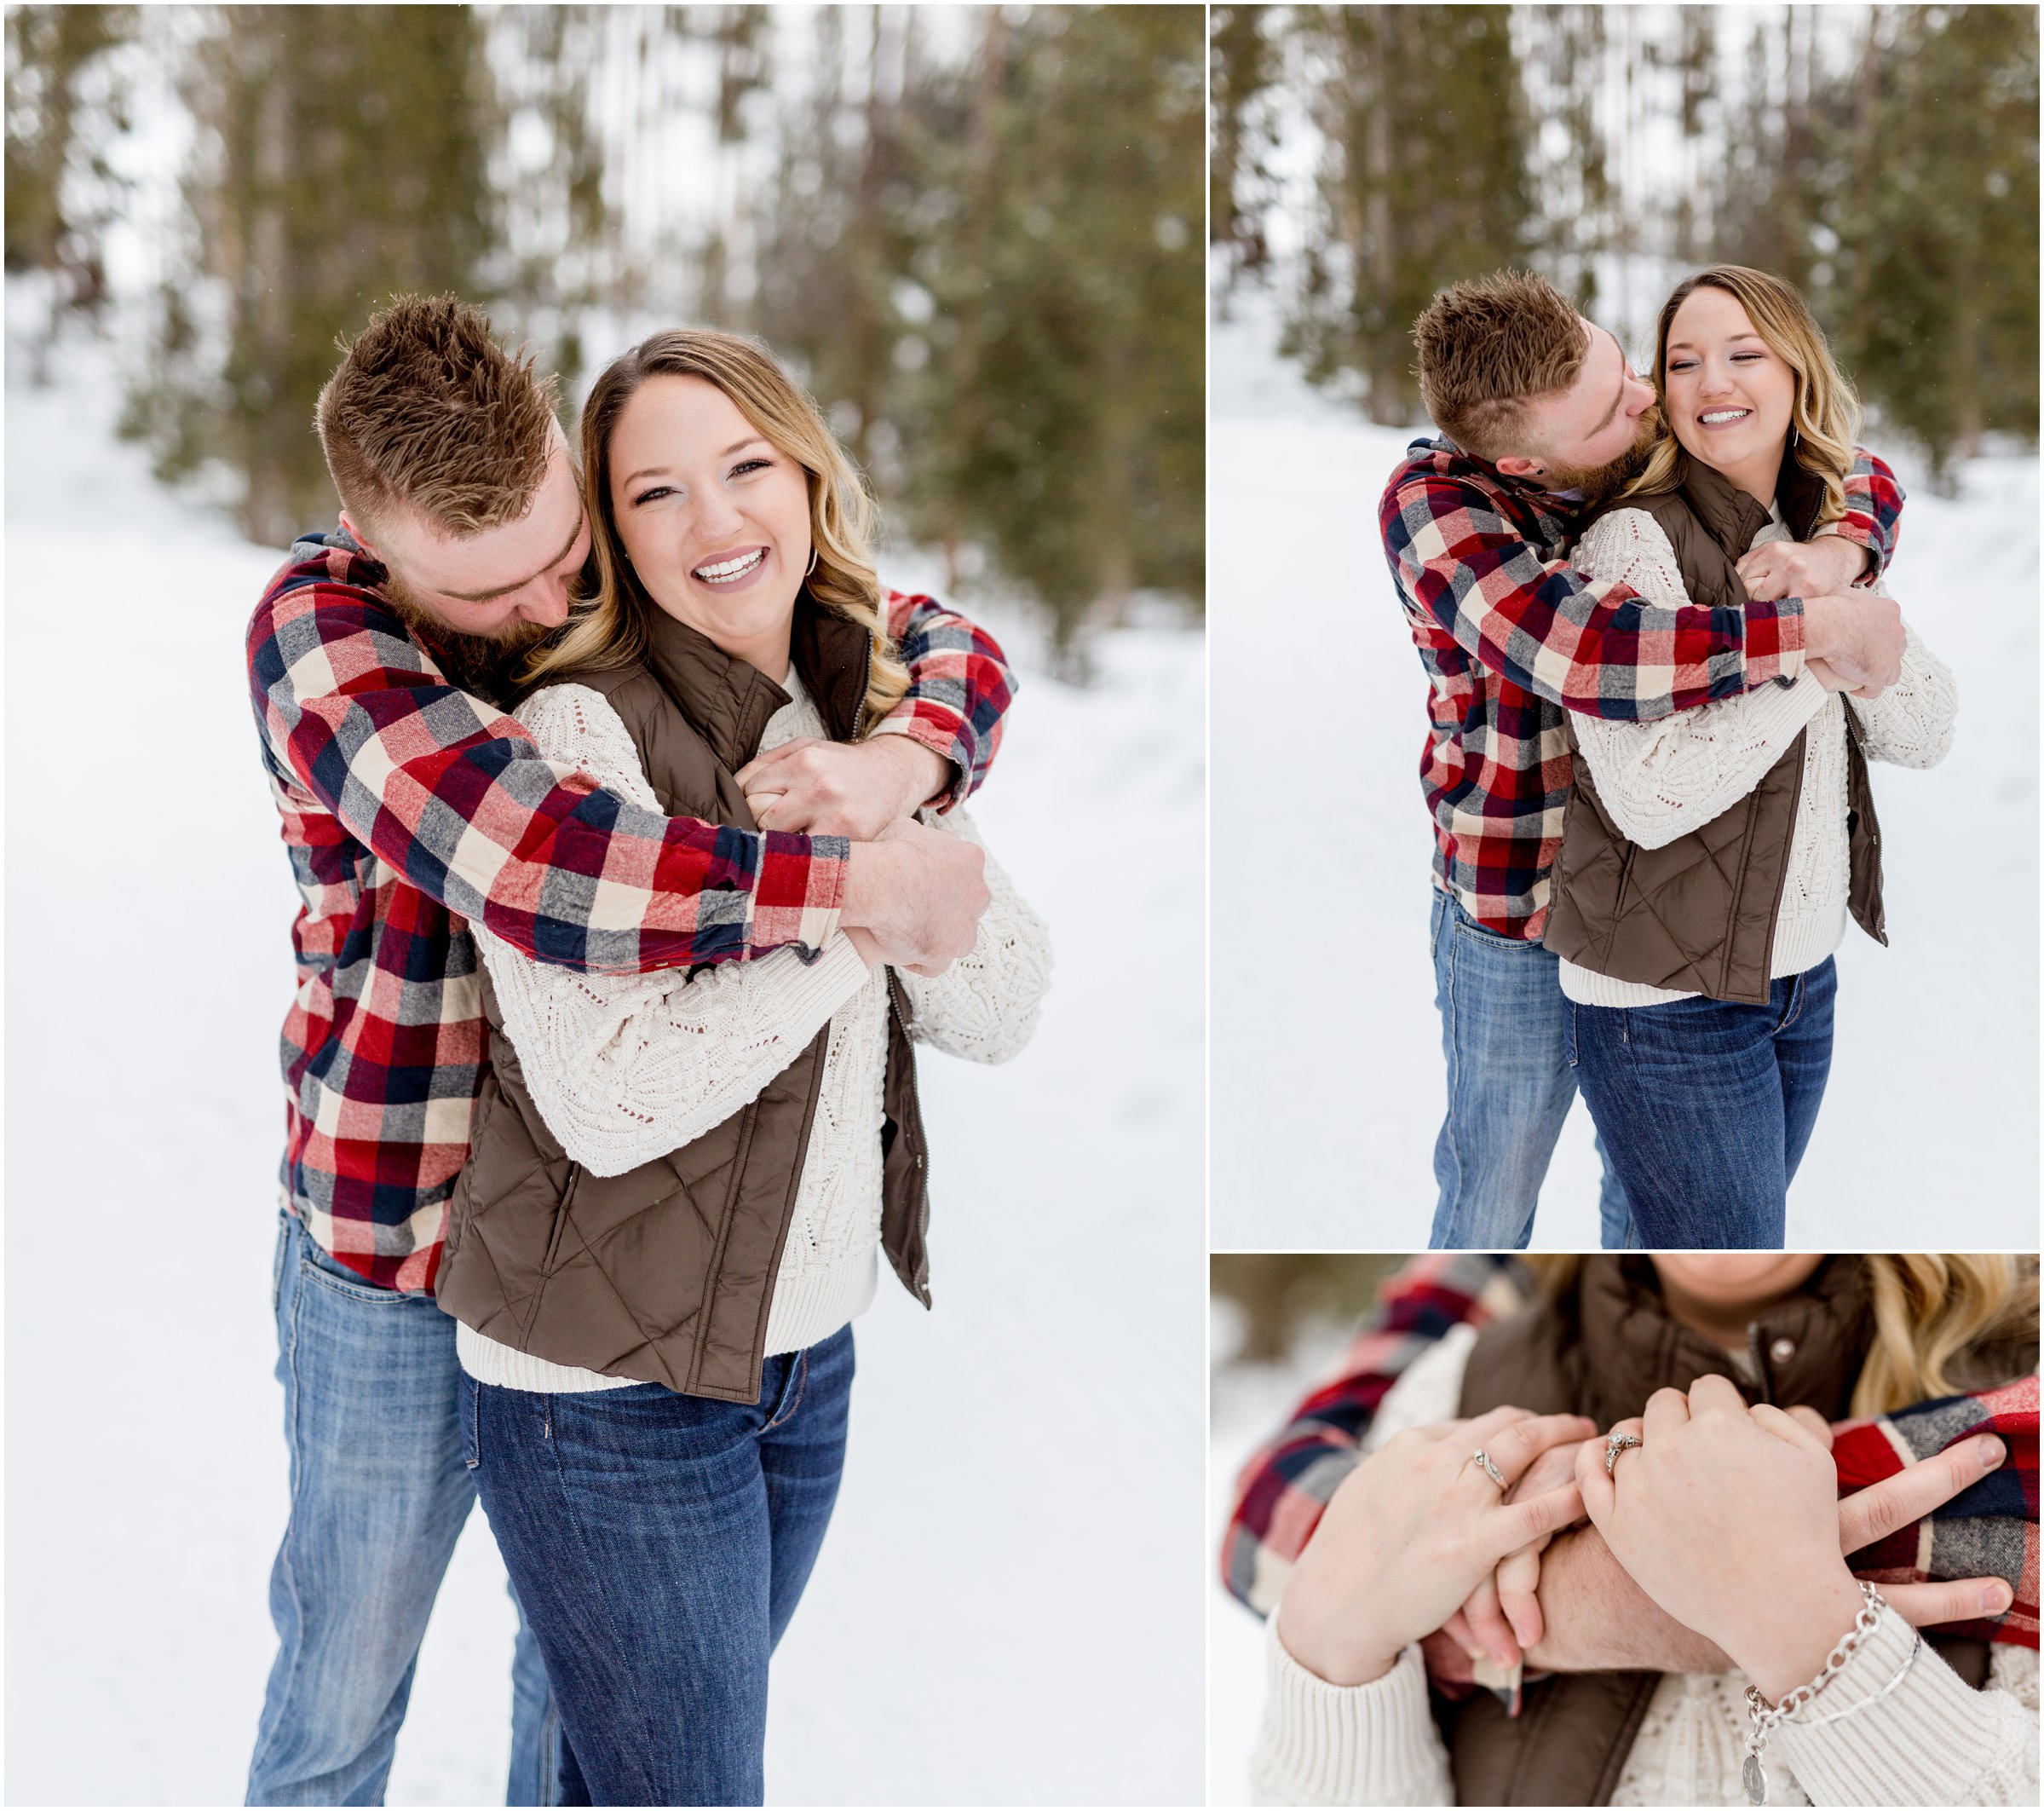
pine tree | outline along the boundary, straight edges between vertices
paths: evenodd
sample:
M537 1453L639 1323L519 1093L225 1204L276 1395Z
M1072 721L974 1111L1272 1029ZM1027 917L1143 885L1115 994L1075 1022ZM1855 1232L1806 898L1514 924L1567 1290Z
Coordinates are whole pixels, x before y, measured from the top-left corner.
M58 277L57 310L95 314L108 297L101 239L118 206L119 187L105 157L109 141L125 128L125 91L111 72L108 54L133 38L138 23L132 6L11 6L6 15L5 268L10 274L35 268ZM83 92L96 75L101 91L93 102ZM91 193L80 196L80 176Z
M1321 175L1321 229L1309 251L1286 343L1318 382L1356 373L1372 419L1397 424L1416 419L1419 408L1409 338L1411 324L1442 285L1529 258L1539 242L1540 215L1530 176L1533 129L1506 7L1413 7L1324 8L1302 21L1314 49L1331 72L1314 99L1328 158Z
M1212 141L1209 156L1209 234L1212 244L1224 252L1224 286L1231 285L1240 274L1264 270L1270 258L1263 216L1269 204L1267 159L1273 143L1265 101L1281 76L1281 51L1270 28L1271 8L1262 5L1218 5L1211 9L1210 57Z
M189 265L172 277L161 300L154 380L133 394L126 426L153 445L160 476L180 478L217 459L238 477L239 524L250 539L276 545L336 510L312 424L315 396L336 362L337 337L359 330L377 303L396 291L452 291L486 303L491 295L479 277L495 228L485 159L495 131L495 104L478 16L463 8L225 8L193 62L187 100L217 143L217 164L192 172Z

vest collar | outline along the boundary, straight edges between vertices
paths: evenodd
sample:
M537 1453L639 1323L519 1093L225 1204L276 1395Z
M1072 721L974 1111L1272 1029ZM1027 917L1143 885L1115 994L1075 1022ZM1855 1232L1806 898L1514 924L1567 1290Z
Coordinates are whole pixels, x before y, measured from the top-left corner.
M769 718L789 702L790 695L751 664L723 651L709 637L648 602L642 603L647 666L688 719L709 741L718 764L732 772L752 759ZM870 666L871 638L861 626L819 606L804 589L797 600L791 638L792 663L815 701L832 740L849 741L858 733Z
M1701 527L1734 563L1749 550L1755 537L1770 520L1767 508L1733 484L1724 474L1682 453L1676 462L1673 487L1685 499ZM1823 484L1795 459L1792 447L1785 447L1777 478L1776 503L1792 538L1805 540L1814 532L1823 499Z
M1598 1418L1604 1423L1636 1412L1653 1390L1667 1386L1685 1390L1701 1376L1714 1373L1728 1376L1750 1403L1766 1402L1784 1408L1805 1403L1833 1421L1845 1418L1871 1332L1864 1267L1855 1256L1828 1256L1797 1293L1755 1316L1747 1327L1747 1352L1754 1376L1739 1376L1721 1348L1669 1316L1651 1265L1645 1258L1593 1255L1586 1260L1578 1295L1583 1381L1598 1399Z

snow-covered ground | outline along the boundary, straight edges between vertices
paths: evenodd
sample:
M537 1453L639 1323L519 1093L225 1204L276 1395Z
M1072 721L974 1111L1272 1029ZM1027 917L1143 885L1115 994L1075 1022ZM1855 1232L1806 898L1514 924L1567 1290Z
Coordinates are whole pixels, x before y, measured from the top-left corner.
M1383 1249L1425 1243L1435 1196L1431 1156L1445 1099L1427 936L1431 826L1418 781L1428 695L1379 545L1375 504L1411 433L1377 426L1315 392L1274 354L1266 312L1252 304L1212 335L1208 459L1216 949L1227 949L1231 901L1242 897L1238 851L1255 851L1258 921L1285 930L1252 960L1217 961L1212 987L1212 1239L1217 1249ZM2035 1247L2038 1226L2038 460L2013 454L1971 462L1956 501L1936 497L1904 458L1894 460L1910 494L1890 584L1913 624L1958 676L1961 712L1953 754L1934 771L1878 770L1891 947L1883 950L1850 925L1840 952L1834 1060L1822 1116L1789 1200L1788 1242L1808 1248ZM1576 1103L1542 1193L1534 1243L1551 1249L1594 1249L1598 1166L1586 1109Z
M7 1797L14 1803L237 1803L273 1645L264 1592L286 1497L268 1292L280 1107L274 1043L292 981L287 929L296 901L258 765L242 675L241 628L278 557L179 509L108 432L116 402L101 361L73 352L60 389L31 389L9 342L6 430L7 912ZM980 817L991 844L1054 927L1057 975L1036 1041L1008 1069L924 1064L936 1186L934 1315L890 1287L861 1325L854 1440L835 1527L774 1670L766 1776L775 1802L1192 1802L1201 1794L1205 1265L1201 1241L1203 651L1198 635L1155 627L1107 637L1083 692L1031 671ZM512 1616L485 1521L470 1521L429 1629L389 1791L393 1803L492 1803L503 1793Z

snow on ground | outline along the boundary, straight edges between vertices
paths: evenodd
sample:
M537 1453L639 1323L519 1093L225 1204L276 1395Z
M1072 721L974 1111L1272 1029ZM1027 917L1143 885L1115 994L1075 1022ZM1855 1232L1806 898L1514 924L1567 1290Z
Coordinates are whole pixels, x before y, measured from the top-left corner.
M107 430L116 404L100 359L72 354L61 389L32 389L9 344L7 426L8 1096L8 1798L63 1804L237 1802L273 1646L264 1593L287 1484L268 1299L280 1107L274 1043L292 983L287 929L296 902L258 764L242 676L241 629L277 557L178 509ZM1031 672L980 817L991 845L1053 926L1058 968L1039 1034L1013 1066L985 1072L932 1057L924 1065L935 1181L934 1315L890 1285L861 1324L852 1450L834 1529L776 1664L767 1751L774 1802L1187 1802L1200 1797L1205 1339L1201 1201L1202 643L1195 634L1149 628L1106 637L1085 691ZM389 1794L393 1803L492 1803L503 1793L512 1615L484 1520L470 1520L429 1629Z
M1285 934L1261 961L1216 962L1212 987L1212 1240L1217 1249L1383 1249L1425 1243L1436 1194L1431 1158L1445 1099L1427 937L1431 823L1419 786L1427 691L1379 547L1375 503L1412 433L1372 424L1316 393L1268 349L1275 336L1253 305L1212 336L1208 533L1217 950L1228 948L1232 846L1256 848L1258 906ZM1954 753L1932 772L1879 768L1890 949L1849 926L1840 953L1834 1057L1825 1105L1789 1201L1790 1244L1863 1250L1923 1244L2035 1248L2038 1205L2038 461L2033 454L1972 461L1957 501L1937 498L1904 459L1894 460L1910 494L1890 584L1913 624L1958 676L1961 712ZM1548 1249L1594 1249L1598 1162L1581 1101L1566 1125L1541 1197L1534 1243Z

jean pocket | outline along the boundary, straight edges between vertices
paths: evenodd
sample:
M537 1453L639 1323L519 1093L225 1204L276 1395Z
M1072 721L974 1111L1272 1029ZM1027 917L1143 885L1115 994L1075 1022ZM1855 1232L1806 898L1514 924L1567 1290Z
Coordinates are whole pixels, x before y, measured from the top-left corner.
M357 1302L380 1306L388 1304L402 1304L414 1298L411 1293L377 1286L325 1251L308 1231L305 1234L299 1267L301 1277L310 1278L331 1293Z
M1580 1066L1577 1032L1577 1015L1579 1008L1575 1001L1565 1001L1566 1012L1565 1051L1567 1066L1574 1070Z
M464 1465L469 1471L478 1469L481 1461L479 1421L480 1387L476 1380L464 1372L460 1376L458 1388L460 1434Z
M273 1317L276 1314L280 1306L282 1280L290 1245L292 1219L287 1209L279 1208L279 1223L273 1261L272 1296Z

